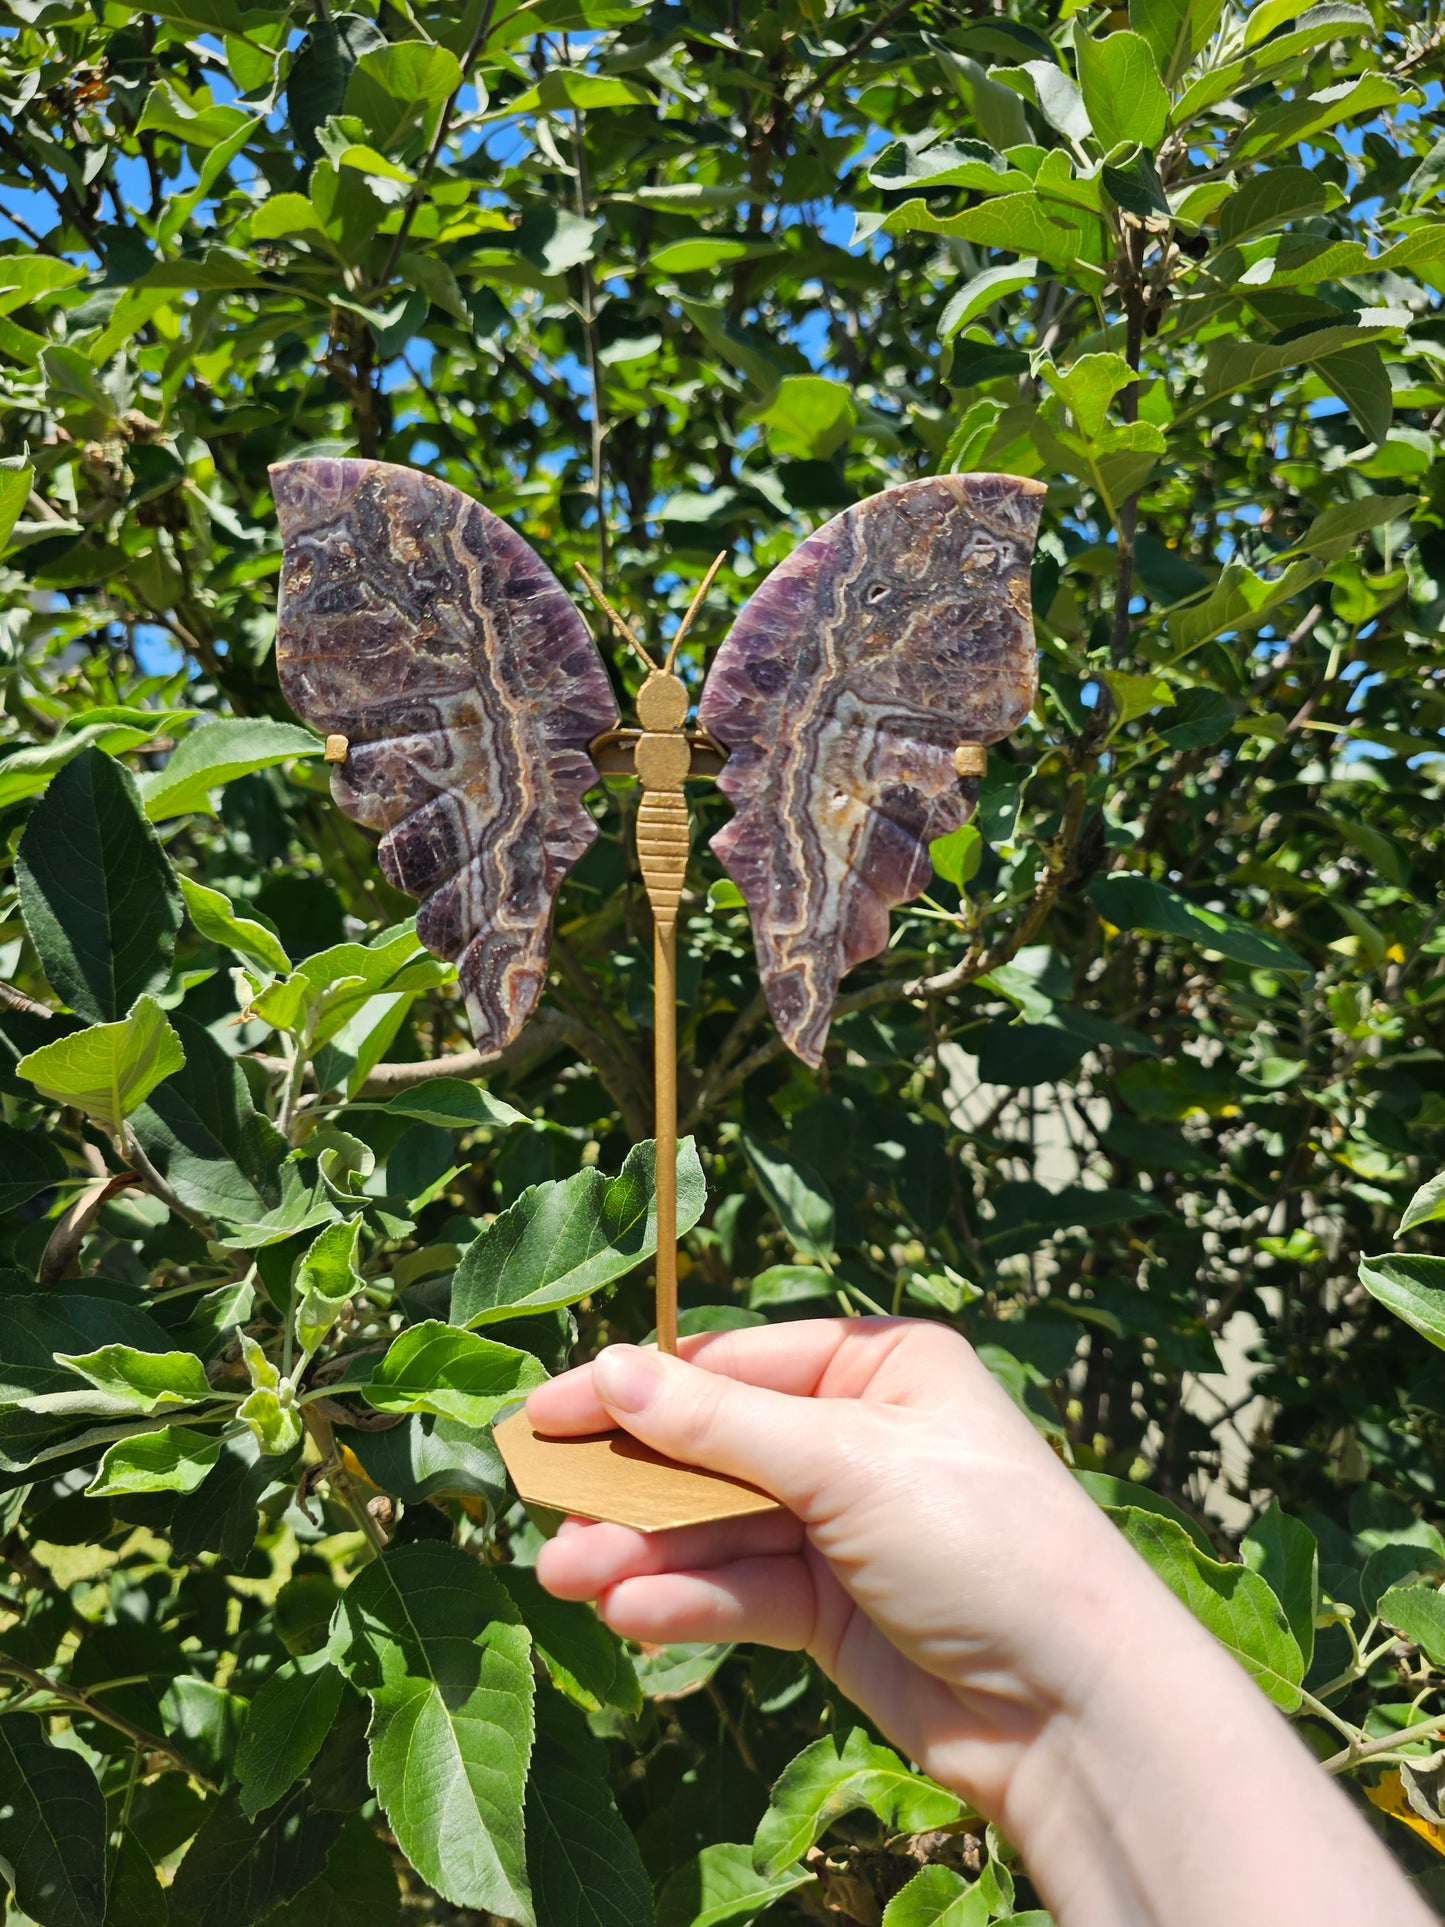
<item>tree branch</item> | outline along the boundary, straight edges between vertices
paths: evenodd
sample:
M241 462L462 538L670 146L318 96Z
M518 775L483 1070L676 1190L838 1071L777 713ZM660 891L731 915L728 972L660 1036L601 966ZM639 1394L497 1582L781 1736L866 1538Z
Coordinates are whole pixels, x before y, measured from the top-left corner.
M386 1099L443 1074L468 1079L501 1075L520 1077L555 1051L566 1048L593 1066L632 1136L641 1139L651 1133L651 1101L646 1079L636 1061L628 1061L595 1032L579 1013L550 1005L537 1013L514 1043L501 1052L488 1055L475 1049L415 1062L382 1063L376 1066L357 1095L367 1099ZM264 1060L268 1067L283 1068L278 1060Z
M833 1020L895 1000L925 1002L944 998L972 983L1009 960L1039 933L1064 885L1073 879L1073 857L1083 819L1084 781L1076 777L1059 834L1046 847L1046 865L1028 909L1016 925L985 953L975 944L958 963L930 976L886 978L839 997L834 1007ZM756 1072L777 1058L787 1048L776 1034L737 1061L735 1044L730 1064L703 1081L680 1129L692 1130ZM758 998L735 1026L730 1045L746 1023L757 1022Z
M217 1792L217 1786L166 1739L149 1731L109 1708L86 1692L54 1679L0 1651L0 1671L23 1680L33 1689L46 1692L62 1703L84 1712L121 1733L146 1752L159 1754L210 1792Z
M367 291L372 294L390 279L402 251L450 128L451 119L462 88L467 82L490 33L495 0L486 0L471 40L461 62L462 79L444 104L433 136L418 172L381 271Z

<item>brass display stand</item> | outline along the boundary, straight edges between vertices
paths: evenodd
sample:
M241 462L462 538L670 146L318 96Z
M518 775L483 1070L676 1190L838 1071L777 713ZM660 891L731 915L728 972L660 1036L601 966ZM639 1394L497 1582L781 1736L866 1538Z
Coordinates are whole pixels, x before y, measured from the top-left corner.
M656 1237L656 1342L661 1352L677 1353L677 1255L676 1176L677 1144L676 925L692 838L684 784L689 777L717 775L727 754L706 732L685 729L691 700L675 668L678 650L723 560L719 555L708 571L674 637L660 669L587 572L583 579L622 637L648 668L634 703L640 728L610 730L591 744L591 757L600 773L634 775L643 790L636 820L636 850L654 924L654 1042ZM521 1410L494 1427L494 1438L519 1494L529 1505L654 1531L780 1509L775 1500L754 1487L666 1459L623 1432L554 1439L538 1433Z

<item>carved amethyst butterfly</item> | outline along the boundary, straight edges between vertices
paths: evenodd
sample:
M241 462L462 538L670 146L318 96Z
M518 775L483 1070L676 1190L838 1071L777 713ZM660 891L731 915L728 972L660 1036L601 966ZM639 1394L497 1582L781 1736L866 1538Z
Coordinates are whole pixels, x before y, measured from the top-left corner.
M425 474L373 461L316 459L272 469L284 549L276 650L282 688L294 709L316 728L348 739L332 792L348 816L383 833L378 858L389 882L422 900L416 928L426 947L456 962L478 1048L498 1052L520 1032L545 983L551 916L561 882L598 833L581 798L598 777L590 750L619 720L604 663L571 599L529 545L485 507ZM1044 487L1007 475L969 474L909 482L870 497L821 526L763 581L716 653L698 707L699 724L728 754L718 780L736 813L710 843L748 903L767 1003L785 1043L811 1066L819 1063L841 975L886 947L889 909L918 895L931 874L929 843L967 821L978 795L976 751L1008 735L1029 711L1037 684L1028 580Z

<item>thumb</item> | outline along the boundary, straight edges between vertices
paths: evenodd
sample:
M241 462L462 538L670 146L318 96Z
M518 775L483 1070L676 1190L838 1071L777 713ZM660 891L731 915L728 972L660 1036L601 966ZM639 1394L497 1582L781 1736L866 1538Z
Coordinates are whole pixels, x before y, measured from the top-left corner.
M615 1422L641 1441L675 1460L739 1478L764 1490L800 1515L807 1515L827 1473L831 1427L820 1423L819 1402L759 1388L669 1355L615 1343L605 1348L592 1363L592 1389Z

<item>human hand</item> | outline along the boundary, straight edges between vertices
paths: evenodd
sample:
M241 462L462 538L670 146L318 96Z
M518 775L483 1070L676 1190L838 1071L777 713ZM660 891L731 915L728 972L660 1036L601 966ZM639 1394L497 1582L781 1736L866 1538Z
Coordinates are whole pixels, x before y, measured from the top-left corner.
M651 1536L613 1525L571 1522L539 1552L538 1579L558 1597L596 1600L617 1632L644 1642L745 1641L807 1649L846 1694L914 1761L1004 1827L1061 1927L1264 1927L1293 1918L1320 1927L1427 1927L1430 1916L1368 1830L1251 1681L1139 1560L961 1338L937 1325L901 1319L811 1321L684 1340L682 1360L622 1345L530 1394L527 1414L543 1432L578 1435L619 1425L670 1457L738 1476L776 1495L790 1511Z
M925 1770L1000 1816L1018 1758L1055 1716L1069 1713L1094 1677L1119 1598L1154 1582L961 1337L938 1325L909 1320L837 1319L714 1334L683 1341L683 1361L622 1345L530 1394L528 1417L549 1434L591 1433L617 1424L672 1457L741 1477L776 1495L790 1511L653 1536L615 1525L570 1524L539 1553L538 1578L559 1597L597 1599L602 1616L620 1634L651 1643L742 1640L808 1650L844 1693Z

